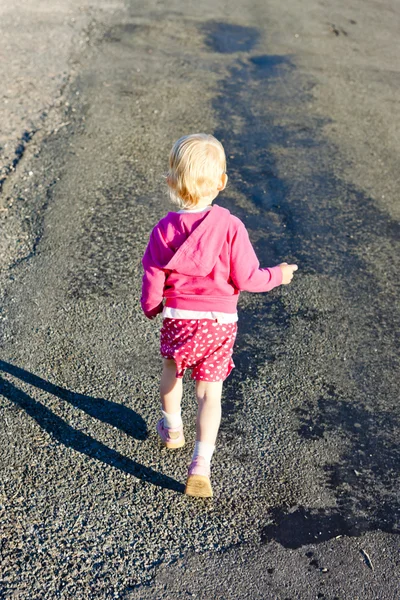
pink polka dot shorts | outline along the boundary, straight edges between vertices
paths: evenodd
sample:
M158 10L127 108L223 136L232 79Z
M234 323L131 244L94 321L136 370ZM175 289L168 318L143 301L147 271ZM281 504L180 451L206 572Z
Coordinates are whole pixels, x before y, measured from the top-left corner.
M235 366L232 357L233 348L237 332L237 323L231 323L227 324L207 319L195 320L186 320L165 318L161 329L160 350L163 358L172 359L176 362L176 378L182 378L187 368L192 370L192 379L213 382L225 380Z

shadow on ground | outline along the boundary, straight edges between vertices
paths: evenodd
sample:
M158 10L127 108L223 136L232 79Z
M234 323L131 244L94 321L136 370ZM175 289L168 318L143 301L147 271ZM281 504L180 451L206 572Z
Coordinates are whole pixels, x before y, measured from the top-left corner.
M0 394L21 408L38 423L38 425L63 445L133 476L156 486L176 491L183 492L184 486L177 481L131 459L110 448L86 434L79 432L45 406L4 378L0 377ZM75 393L55 385L25 370L0 360L0 370L61 399L84 411L91 416L121 430L139 440L144 440L147 436L147 427L142 417L130 409L114 402Z

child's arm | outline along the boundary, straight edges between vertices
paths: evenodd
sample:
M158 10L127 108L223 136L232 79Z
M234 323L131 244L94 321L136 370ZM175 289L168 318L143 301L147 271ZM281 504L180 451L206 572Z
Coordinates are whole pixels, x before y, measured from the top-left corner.
M142 282L142 290L141 303L142 309L147 318L152 319L162 312L163 308L162 300L163 298L163 290L165 279L165 274L161 271L155 268L150 267L145 270ZM159 291L161 287L161 294Z
M297 269L297 265L287 265L285 262L280 265L268 268L261 268L254 250L249 238L248 233L244 225L241 221L232 243L231 250L231 278L235 286L239 291L260 292L266 292L282 284L290 283L292 277L293 271Z
M154 229L152 233L142 261L144 272L142 283L142 290L141 303L142 309L148 319L152 319L164 310L162 302L166 275L157 257L158 251L160 233Z

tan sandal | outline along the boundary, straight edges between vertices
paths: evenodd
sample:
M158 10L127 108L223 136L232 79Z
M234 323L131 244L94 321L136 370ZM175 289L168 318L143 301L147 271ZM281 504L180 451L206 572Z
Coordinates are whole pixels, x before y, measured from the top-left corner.
M212 497L213 495L210 479L210 467L206 460L202 457L198 455L192 462L190 466L185 491L186 495L198 497Z
M157 424L157 432L163 443L168 449L175 449L183 447L185 445L185 441L182 424L179 428L173 429L164 427L164 419L162 418Z

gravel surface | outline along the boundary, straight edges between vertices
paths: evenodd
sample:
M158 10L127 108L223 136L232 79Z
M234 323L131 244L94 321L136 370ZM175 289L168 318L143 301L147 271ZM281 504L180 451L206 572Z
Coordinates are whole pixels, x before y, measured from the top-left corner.
M12 172L13 151L3 153L2 219L0 289L3 300L0 314L1 514L0 598L135 598L397 599L399 595L399 498L398 324L398 170L399 12L393 1L339 3L304 2L168 2L90 4L64 3L62 12L42 2L43 45L53 50L47 66L27 36L21 43L31 60L31 78L44 86L0 117L8 149L24 145ZM139 308L141 257L153 224L169 209L163 176L171 142L189 131L211 131L224 142L228 158L229 188L217 201L245 221L263 265L295 260L300 266L292 285L264 295L242 294L235 370L225 386L222 425L212 471L214 499L189 499L181 494L194 439L195 406L190 381L185 382L184 417L188 446L169 453L157 441L159 357L157 324L145 320ZM21 73L16 94L31 87L21 61L9 66L9 82ZM0 31L15 23L10 12L0 7L9 20L1 20ZM28 12L18 11L23 33L28 30ZM77 29L67 29L72 17Z

